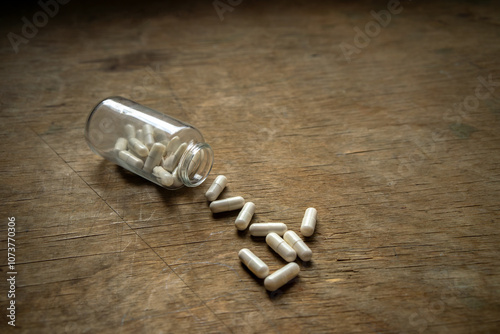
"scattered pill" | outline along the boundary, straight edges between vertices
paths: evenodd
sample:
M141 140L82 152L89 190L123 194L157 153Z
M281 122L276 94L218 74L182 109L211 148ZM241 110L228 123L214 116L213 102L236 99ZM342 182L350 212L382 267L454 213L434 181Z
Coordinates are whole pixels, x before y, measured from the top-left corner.
M310 261L312 257L312 251L299 236L293 231L288 231L284 234L283 238L296 252L300 259L304 261Z
M296 251L277 234L271 231L266 237L266 243L277 253L284 259L288 262L291 262L295 260L297 255Z
M275 291L287 283L299 274L301 268L294 262L298 256L303 261L310 261L312 258L312 251L302 239L293 231L288 231L285 223L255 223L250 226L249 231L250 235L255 236L265 236L266 242L273 250L289 263L275 272L269 275L269 267L258 257L253 252L246 248L241 249L238 254L242 263L247 266L250 271L260 278L265 278L264 283L266 290L271 291ZM216 200L227 185L227 178L223 175L218 175L205 194L207 200L212 201L210 204L210 210L214 213L234 210L242 208L235 221L235 225L238 230L245 230L250 223L255 212L255 204L252 202L245 203L244 197L238 196L220 200ZM315 208L310 207L305 211L300 230L303 235L307 237L311 236L314 232L316 224L317 212ZM188 174L191 175L193 169L198 168L200 157L196 156L189 163ZM174 179L178 178L177 173L178 167L173 172ZM167 159L172 157L167 154ZM165 158L162 165L165 166Z
M235 225L238 230L245 230L248 226L255 212L255 204L252 202L247 202L242 209L237 217L235 221Z
M249 269L252 272L259 278L265 278L269 273L269 269L267 265L263 261L247 248L244 248L239 251L238 255L240 259Z
M227 185L227 178L223 175L218 175L208 190L205 195L207 199L207 200L212 201L216 200L217 198Z
M149 124L144 124L143 127L143 137L144 139L142 141L146 146L148 149L152 149L151 148L155 142L154 135L154 131L153 127Z
M305 214L303 218L300 230L302 234L303 235L307 237L311 236L314 232L316 224L317 212L318 211L314 208L310 207L305 212Z
M251 236L265 236L270 233L273 232L277 234L282 236L287 230L287 226L283 223L255 223L251 225L250 226L249 231Z
M180 159L187 147L187 143L181 143L183 144L179 145L175 153L168 156L164 159L163 164L162 164L165 169L170 172L174 170L178 164Z
M114 150L118 153L119 152L127 149L128 142L127 139L123 138L118 138L115 144Z
M143 169L147 172L151 172L155 166L158 166L162 159L165 148L164 144L159 143L155 143L152 146L145 163Z
M181 144L180 138L178 136L174 136L167 145L165 155L167 156L173 154Z
M138 139L134 137L128 139L128 145L131 151L135 153L140 157L147 157L149 153L149 151L147 147Z
M136 137L136 133L135 128L134 126L130 124L126 124L124 127L124 129L127 139L134 138Z
M271 275L267 276L264 282L264 286L268 291L272 291L276 290L297 276L300 271L300 268L297 263L291 262L286 265L273 273Z
M217 213L226 211L230 211L240 209L244 206L245 202L244 198L240 196L239 196L224 199L211 202L210 207L210 209L213 213Z
M131 153L127 151L123 150L118 153L119 158L129 165L136 168L141 169L143 166L143 162L142 160Z

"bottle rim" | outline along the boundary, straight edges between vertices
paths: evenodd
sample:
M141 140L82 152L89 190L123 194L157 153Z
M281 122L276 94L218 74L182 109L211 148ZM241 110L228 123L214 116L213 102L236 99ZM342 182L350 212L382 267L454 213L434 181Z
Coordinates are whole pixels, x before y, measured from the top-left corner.
M210 145L206 143L190 143L180 160L179 165L179 175L182 182L186 187L197 187L205 181L209 174L212 168L214 158L213 151Z

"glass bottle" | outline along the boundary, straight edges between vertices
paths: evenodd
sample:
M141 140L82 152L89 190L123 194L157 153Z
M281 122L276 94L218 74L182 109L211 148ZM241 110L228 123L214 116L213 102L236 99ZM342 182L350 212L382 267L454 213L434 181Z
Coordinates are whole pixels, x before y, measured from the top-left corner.
M210 146L205 142L201 133L194 127L171 117L122 97L111 97L102 101L93 109L88 117L85 129L85 136L87 143L93 152L114 163L156 184L168 189L177 189L183 186L195 187L201 184L206 179L210 172L213 164L213 152Z

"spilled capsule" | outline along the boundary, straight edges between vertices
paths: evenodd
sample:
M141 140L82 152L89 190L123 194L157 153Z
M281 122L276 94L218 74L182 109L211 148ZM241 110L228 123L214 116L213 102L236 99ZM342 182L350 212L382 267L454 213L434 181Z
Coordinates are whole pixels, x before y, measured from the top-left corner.
M244 263L248 268L251 271L259 278L265 278L269 273L269 269L267 265L263 261L247 248L244 248L239 251L238 255L242 263Z
M300 272L300 268L297 263L291 262L286 265L270 275L265 278L264 285L268 291L272 291L276 290L294 278Z
M255 212L255 204L252 202L247 202L242 209L237 217L235 221L235 225L238 230L245 230L248 226Z
M218 175L212 184L209 188L205 195L207 199L207 200L212 201L216 200L217 198L227 185L227 178L223 175Z
M225 199L214 201L210 203L210 210L214 213L218 213L220 212L236 210L241 208L244 206L245 202L244 198L240 196L235 196L237 197L233 197Z
M251 236L265 236L270 233L273 232L279 235L283 235L287 230L287 226L283 223L255 223L251 225L250 226L249 231Z
M266 243L277 253L284 259L288 262L291 262L295 260L297 255L296 251L277 234L271 231L266 237Z
M284 234L283 238L296 252L300 259L304 261L310 261L312 257L312 251L299 236L293 231L288 231Z
M302 234L303 235L307 237L311 236L314 232L316 224L317 212L318 211L314 208L310 207L305 212L305 214L303 218L300 230Z

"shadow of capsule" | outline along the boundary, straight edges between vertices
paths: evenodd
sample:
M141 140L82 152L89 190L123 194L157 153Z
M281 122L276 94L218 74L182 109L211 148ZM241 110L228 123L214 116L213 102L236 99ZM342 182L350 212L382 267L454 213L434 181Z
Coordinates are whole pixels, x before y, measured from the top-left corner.
M276 290L267 292L269 297L273 302L278 301L280 300L281 296L298 283L300 280L299 276L297 276L291 280L281 287Z

